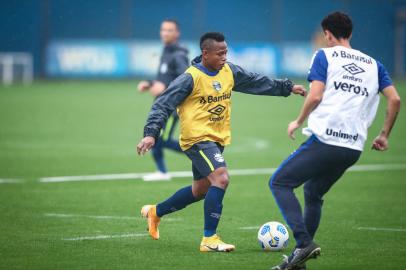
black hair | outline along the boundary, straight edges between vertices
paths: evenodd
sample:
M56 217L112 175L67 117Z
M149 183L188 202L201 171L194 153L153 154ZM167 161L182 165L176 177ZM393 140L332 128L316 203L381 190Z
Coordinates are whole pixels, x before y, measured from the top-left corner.
M179 32L180 30L180 26L177 20L168 18L166 19L165 19L161 22L164 23L162 22L167 22L175 24L176 27Z
M221 42L225 41L225 37L223 33L217 32L208 32L204 34L203 34L200 39L200 48L201 50L206 49L208 49L211 45L213 41Z
M353 26L352 22L350 18L347 14L338 11L332 13L328 15L322 20L321 25L323 29L323 31L327 30L331 32L334 36L335 38L340 39L348 39L351 35L353 27Z

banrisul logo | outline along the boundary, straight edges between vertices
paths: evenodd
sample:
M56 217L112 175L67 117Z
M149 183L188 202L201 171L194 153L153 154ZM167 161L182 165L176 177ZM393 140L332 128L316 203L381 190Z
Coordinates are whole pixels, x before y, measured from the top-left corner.
M208 95L210 96L204 97L205 96L200 97L199 102L200 104L204 104L209 103L207 104L214 103L215 103L228 100L231 98L231 93L226 93L226 92L221 95L217 96Z
M217 91L220 91L222 87L220 83L221 82L215 81L213 81L212 84L213 88Z

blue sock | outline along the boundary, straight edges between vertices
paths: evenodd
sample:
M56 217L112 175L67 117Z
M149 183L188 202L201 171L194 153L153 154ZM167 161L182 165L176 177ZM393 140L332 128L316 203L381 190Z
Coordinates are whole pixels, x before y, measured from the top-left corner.
M211 186L208 190L205 198L204 205L204 218L205 222L204 227L204 236L209 237L215 234L221 215L223 206L222 203L225 192L225 190L214 186Z
M157 205L156 210L158 216L161 217L167 214L180 210L184 208L188 205L197 201L201 200L194 197L192 191L192 186L188 186L179 190L169 198L166 200L162 202Z

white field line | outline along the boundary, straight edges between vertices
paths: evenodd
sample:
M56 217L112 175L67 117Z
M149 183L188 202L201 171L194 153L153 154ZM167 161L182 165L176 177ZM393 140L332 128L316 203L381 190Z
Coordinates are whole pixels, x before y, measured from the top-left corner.
M0 184L11 184L18 183L22 183L25 182L21 179L10 179L0 178Z
M262 226L248 226L246 227L241 227L238 229L243 230L260 230L258 229Z
M91 219L110 220L108 219L115 220L115 219L122 220L138 220L143 219L142 217L122 216L115 216L95 215L84 215L76 214L56 213L44 213L44 216L48 217L65 218L87 218ZM164 218L165 221L179 221L183 219L177 218Z
M70 238L64 238L61 240L68 241L74 241L93 240L102 240L109 239L122 238L141 237L147 236L149 234L141 233L127 233L129 234L113 235L105 235L89 236L85 236Z
M386 228L368 227L358 227L357 230L361 230L378 231L396 232L406 232L406 229L390 228ZM245 227L241 227L238 229L243 230L257 230L262 226L249 226Z
M88 181L111 180L139 180L148 173L126 173L122 174L110 174L94 175L72 176L46 177L40 178L38 182L45 183L68 182L81 181ZM353 172L380 171L391 170L406 170L406 164L370 164L368 165L356 165L350 168L348 171ZM253 169L234 169L229 170L230 175L234 176L253 175L270 175L275 172L276 168L255 168ZM175 178L190 178L192 175L191 171L178 171L176 172L171 172L170 175Z
M363 230L376 231L380 231L397 232L406 232L406 229L390 228L385 228L369 227L358 227L357 230Z

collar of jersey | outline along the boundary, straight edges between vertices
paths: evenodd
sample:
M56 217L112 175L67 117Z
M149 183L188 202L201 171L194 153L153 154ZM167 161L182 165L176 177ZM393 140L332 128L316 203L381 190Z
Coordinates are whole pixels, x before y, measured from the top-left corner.
M218 71L210 71L200 63L198 63L194 66L204 73L209 76L215 76L220 72Z

